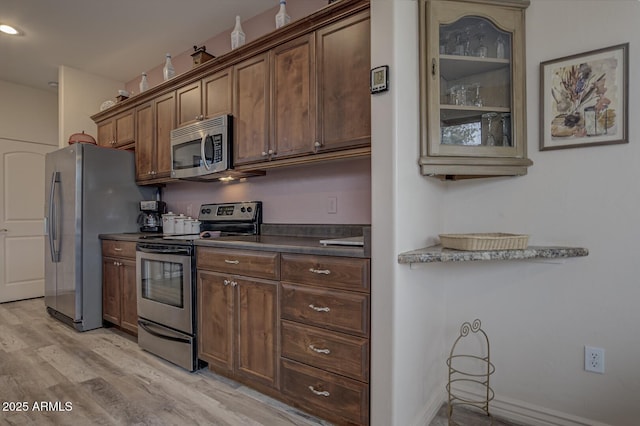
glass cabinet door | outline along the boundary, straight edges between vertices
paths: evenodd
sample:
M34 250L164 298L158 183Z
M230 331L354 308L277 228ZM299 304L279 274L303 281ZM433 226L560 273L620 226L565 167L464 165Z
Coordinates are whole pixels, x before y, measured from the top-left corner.
M496 6L495 2L475 2L436 0L422 0L421 28L422 104L422 155L420 161L423 174L449 175L470 174L489 175L526 174L526 167L532 163L526 159L524 24L523 6Z
M511 147L513 138L511 132L511 34L500 30L488 19L475 16L466 16L450 24L439 24L439 42L440 116L441 129L440 144L452 146L497 147Z

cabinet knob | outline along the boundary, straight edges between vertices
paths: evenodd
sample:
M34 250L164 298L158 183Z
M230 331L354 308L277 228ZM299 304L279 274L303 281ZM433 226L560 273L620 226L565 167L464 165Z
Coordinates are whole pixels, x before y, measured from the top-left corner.
M267 152L263 151L262 154L262 156L266 156L269 154Z
M224 285L224 286L228 286L230 283L230 281L226 279L223 281Z
M271 149L269 149L268 154L271 155L275 154L275 152Z
M316 149L317 148L318 148L322 146L322 145L319 141L315 141L314 145Z

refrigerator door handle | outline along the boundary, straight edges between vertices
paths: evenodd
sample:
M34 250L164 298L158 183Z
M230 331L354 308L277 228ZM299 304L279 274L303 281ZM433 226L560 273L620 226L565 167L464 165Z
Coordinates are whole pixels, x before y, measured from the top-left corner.
M56 185L60 180L60 173L57 171L52 173L48 212L48 217L46 221L48 225L48 237L50 246L51 258L52 262L57 263L60 261L59 244L55 244L59 241L59 224L57 206L55 202L56 192Z

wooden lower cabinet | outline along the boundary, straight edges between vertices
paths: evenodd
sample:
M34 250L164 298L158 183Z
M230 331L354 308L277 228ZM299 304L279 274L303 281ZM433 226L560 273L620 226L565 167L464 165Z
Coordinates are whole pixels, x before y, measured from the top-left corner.
M208 363L211 370L243 381L277 389L278 381L278 323L279 319L278 302L278 282L264 279L229 274L225 271L213 271L202 268L215 262L213 258L221 255L218 250L198 248L197 260L198 312L198 357ZM237 260L236 252L232 250L224 258ZM276 266L277 255L273 260L275 264L265 266L267 271ZM244 256L242 262L255 264L251 259ZM257 262L264 258L258 257Z
M338 424L369 425L370 321L370 259L198 247L197 252L198 319L198 357L208 363L211 370L230 377L317 416Z
M102 282L103 292L103 319L137 336L137 298L136 277L135 242L109 241L104 240L102 244L103 258L102 262L103 278Z

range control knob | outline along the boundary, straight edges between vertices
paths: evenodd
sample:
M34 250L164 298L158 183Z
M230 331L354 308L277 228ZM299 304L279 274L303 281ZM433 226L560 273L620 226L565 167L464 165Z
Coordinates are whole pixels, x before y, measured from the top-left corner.
M247 207L247 212L251 213L253 209L251 208L253 207Z
M244 207L242 207L241 210L242 213L244 213L248 210Z

